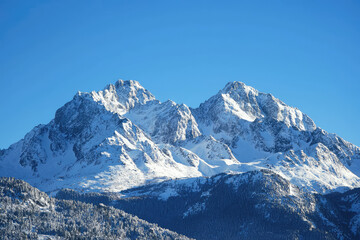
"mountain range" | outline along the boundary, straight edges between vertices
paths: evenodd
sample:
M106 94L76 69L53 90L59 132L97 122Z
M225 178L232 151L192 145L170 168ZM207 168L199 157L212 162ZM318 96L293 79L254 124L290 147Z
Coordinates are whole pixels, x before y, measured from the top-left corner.
M86 93L78 92L73 99L56 111L55 118L47 124L37 126L22 139L8 148L0 151L0 176L20 178L46 192L55 192L63 187L84 191L113 192L169 179L209 176L225 172L235 172L240 173L252 170L269 169L285 178L300 188L321 193L336 189L341 190L360 186L360 148L320 128L305 114L298 109L288 106L270 94L262 93L240 82L230 82L220 91L195 109L190 108L184 104L178 104L172 101L160 102L136 81L131 80L127 81L120 80L107 86L102 91Z
M360 232L360 148L336 135L319 128L310 117L269 94L261 92L241 82L230 82L216 94L195 108L171 101L161 102L138 82L120 80L99 91L79 92L68 102L56 111L54 119L47 124L38 125L19 141L0 151L0 191L2 198L0 208L0 231L10 239L24 236L36 240L39 236L73 238L86 236L93 239L110 239L120 235L124 238L183 239L189 238L205 239L359 239ZM114 229L96 228L95 221ZM30 222L21 220L24 215L32 216ZM115 218L104 218L104 214L118 216ZM70 229L66 222L75 221ZM83 223L80 216L85 216L87 220ZM46 226L44 219L53 223ZM91 215L86 209L91 209L95 214Z

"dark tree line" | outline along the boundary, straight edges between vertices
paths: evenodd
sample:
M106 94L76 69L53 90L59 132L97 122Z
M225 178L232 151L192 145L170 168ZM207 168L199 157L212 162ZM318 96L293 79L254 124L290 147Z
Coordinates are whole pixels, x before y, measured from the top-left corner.
M12 178L0 178L0 233L1 239L38 239L40 235L51 236L55 236L67 239L188 239L185 237L147 222L118 209L106 206L102 204L96 205L70 200L60 200L49 198L46 194L31 186L23 181Z

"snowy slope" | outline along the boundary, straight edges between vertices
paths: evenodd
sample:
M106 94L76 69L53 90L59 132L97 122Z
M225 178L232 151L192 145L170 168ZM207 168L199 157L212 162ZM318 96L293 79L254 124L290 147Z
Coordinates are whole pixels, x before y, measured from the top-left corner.
M250 169L257 168L269 168L282 175L296 185L321 192L344 186L359 186L358 167L360 160L360 148L343 140L334 134L329 134L316 126L310 118L297 109L286 105L281 101L270 94L262 93L240 82L230 82L218 93L192 111L198 123L200 131L205 135L210 135L228 145L237 159L241 162L251 165Z
M44 190L49 191L64 187L83 188L95 191L116 191L130 187L143 184L148 181L153 181L164 178L176 178L202 175L196 169L176 162L154 143L149 136L128 119L113 111L108 111L108 106L96 98L97 94L78 93L74 99L58 110L54 120L47 125L39 126L26 135L24 139L10 147L2 156L1 175L6 176L12 176L24 179ZM118 103L123 106L132 107L123 102ZM118 96L116 101L121 100L124 96Z
M170 100L163 103L157 101L153 101L133 109L130 111L125 116L131 120L145 131L150 134L155 141L161 143L171 143L173 144L177 142L195 138L201 135L196 122L189 108L183 104L179 105L172 101Z
M288 106L270 94L262 93L240 82L228 83L225 88L195 109L169 101L162 103L136 81L126 81L120 80L113 84L107 85L103 91L87 93L78 92L72 100L56 111L55 117L49 124L37 126L22 139L5 150L0 150L0 176L11 176L23 179L44 191L53 191L65 187L88 191L118 191L153 182L162 181L166 179L208 176L224 172L244 172L260 169L271 169L294 184L307 190L323 192L333 189L360 186L360 149L354 145L317 127L313 121L299 110Z

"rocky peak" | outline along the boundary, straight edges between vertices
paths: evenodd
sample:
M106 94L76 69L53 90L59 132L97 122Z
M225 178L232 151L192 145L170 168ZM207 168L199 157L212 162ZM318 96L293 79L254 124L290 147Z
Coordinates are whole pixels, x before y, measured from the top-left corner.
M114 112L122 115L124 114L137 105L142 105L147 103L147 102L155 100L155 97L147 90L141 86L139 82L132 80L119 80L114 84L110 84L105 87L104 90L97 92L93 91L91 94L94 100L103 104L108 111Z
M233 81L235 82L228 82L225 86L220 92L222 93L239 92L244 92L249 94L250 92L254 94L258 94L258 91L252 87L251 86L247 86L245 83L237 81Z
M229 119L233 119L234 123L240 120L244 120L248 122L252 122L260 118L271 118L277 121L284 122L289 127L294 127L302 131L312 131L316 129L316 125L308 116L304 114L298 109L287 105L270 94L260 92L255 89L240 82L229 82L222 90L201 105L194 111L200 113L201 117L208 116L213 120L218 120L226 122L229 122ZM221 111L221 119L216 116L218 116Z
M195 138L201 135L198 125L189 107L184 104L179 105L170 100L163 103L155 100L144 105L140 105L132 109L124 116L130 119L139 126L146 132L150 134L155 141L165 143L175 143Z

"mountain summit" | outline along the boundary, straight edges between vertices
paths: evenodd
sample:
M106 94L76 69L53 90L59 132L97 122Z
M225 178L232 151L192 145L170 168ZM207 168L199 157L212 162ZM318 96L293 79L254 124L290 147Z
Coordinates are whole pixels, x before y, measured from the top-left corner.
M304 190L322 192L338 189L360 186L360 148L335 135L318 128L312 120L298 109L288 106L270 94L262 93L240 82L230 82L221 90L194 110L183 104L179 105L172 101L160 102L138 82L131 80L126 81L120 80L113 84L108 85L101 91L88 93L78 92L72 100L56 111L55 118L47 124L37 126L22 139L5 150L0 151L0 175L21 178L44 191L52 192L64 187L86 191L118 191L168 179L210 176L224 172L247 172L251 170L270 169Z

